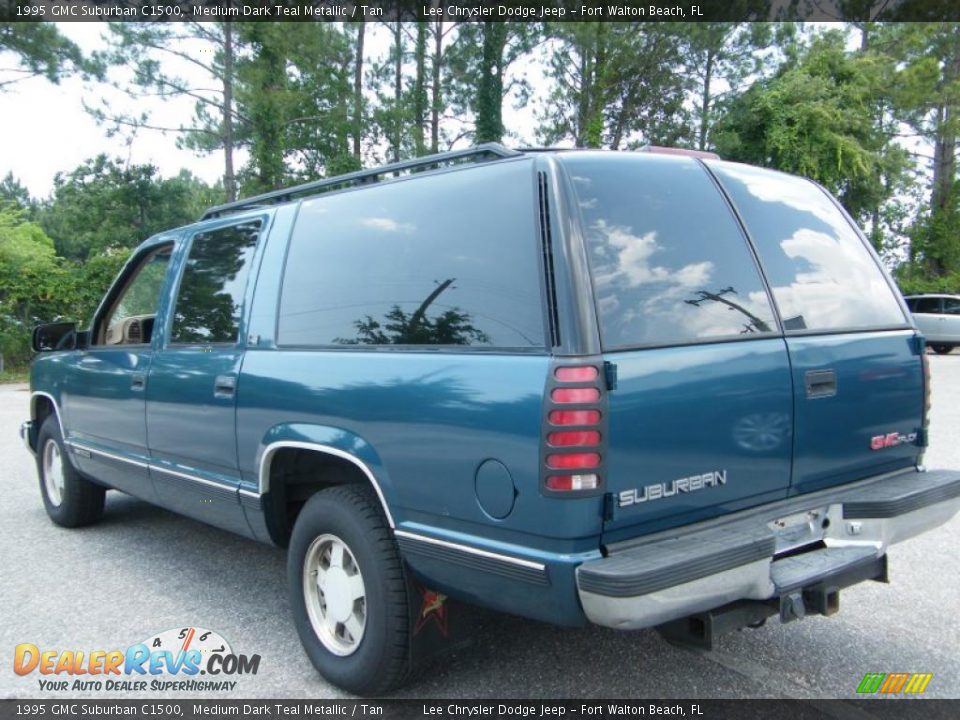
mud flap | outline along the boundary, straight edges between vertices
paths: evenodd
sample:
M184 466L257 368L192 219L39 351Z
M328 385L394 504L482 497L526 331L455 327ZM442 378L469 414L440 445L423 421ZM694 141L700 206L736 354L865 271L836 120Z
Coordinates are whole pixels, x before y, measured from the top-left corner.
M442 593L429 589L415 579L408 569L407 576L410 633L411 668L415 673L437 659L470 646L475 638L479 624L480 612L472 606L452 599Z

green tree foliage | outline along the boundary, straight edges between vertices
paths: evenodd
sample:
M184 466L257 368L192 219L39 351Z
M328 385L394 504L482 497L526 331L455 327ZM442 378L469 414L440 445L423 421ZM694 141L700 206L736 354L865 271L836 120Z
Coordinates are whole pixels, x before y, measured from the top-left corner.
M185 171L173 178L161 178L156 167L149 165L126 166L118 160L101 155L84 163L66 175L60 173L55 177L53 197L39 212L39 221L46 233L53 239L57 252L65 258L82 261L110 247L134 247L149 236L196 220L204 208L217 202L222 196Z
M924 271L928 276L937 277L960 271L960 217L958 213L957 182L958 135L960 131L960 23L950 22L890 24L878 32L881 41L892 47L900 63L900 69L893 87L893 100L899 115L932 151L929 157L929 192L925 210L921 213L911 229L911 259L922 264Z
M31 197L26 187L14 176L12 172L8 172L0 183L0 206L4 206L11 203L21 210L25 210L32 214L36 207L36 203Z
M458 125L463 119L461 112L454 116L448 112L455 101L458 84L463 78L455 77L457 52L462 24L434 20L429 22L411 23L392 21L386 24L391 40L388 56L384 60L374 63L370 75L377 100L372 116L379 134L386 142L389 160L394 161L440 151L460 140L464 133L448 134L444 126L449 120ZM440 0L432 0L433 6L438 6Z
M683 132L682 119L685 80L681 72L682 43L680 29L672 23L650 23L639 26L627 23L564 23L548 26L554 45L549 58L549 73L553 86L546 103L539 134L546 144L571 139L578 147L605 147L623 149L639 143L671 144Z
M64 37L54 24L34 22L0 22L0 52L9 52L16 58L16 67L4 67L4 77L0 77L0 92L19 82L31 77L42 76L51 82L58 83L63 76L79 71L93 72L96 68L85 59L76 44Z
M351 97L355 69L354 42L340 27L327 23L248 23L241 28L241 34L251 49L250 54L239 62L237 102L250 122L250 163L243 180L245 194L271 190L296 181L336 174L357 168L359 164L353 151L355 97Z
M448 61L450 84L448 92L452 109L459 118L473 116L472 138L475 143L501 142L507 131L503 121L503 103L515 90L520 98L527 99L531 92L531 86L527 78L522 77L507 81L508 70L515 63L528 55L541 37L540 26L524 23L482 22L459 24L457 41L450 51Z
M37 319L54 317L64 304L64 293L67 276L55 253L53 243L37 224L26 221L21 210L10 204L0 208L0 350L6 365L21 365L29 356L29 331Z
M731 102L728 111L714 128L713 142L722 156L810 177L838 196L848 210L860 220L901 188L908 159L907 152L891 143L892 130L877 121L892 67L885 59L873 54L851 54L846 50L843 32L833 31L819 36L794 60L789 61L771 78L757 82Z
M236 194L235 150L244 144L249 134L249 120L237 107L234 101L238 49L235 24L230 22L195 22L143 23L111 22L109 26L109 48L96 56L100 65L125 68L131 75L131 81L115 84L135 101L151 98L188 98L194 101L194 115L189 122L173 127L157 125L147 112L130 113L116 110L105 100L97 107L87 106L88 111L99 121L110 125L110 132L148 130L178 133L177 146L204 152L221 151L224 158L223 186L225 198L232 201ZM190 73L180 74L168 70L171 59L190 69Z
M710 146L710 131L718 114L718 108L739 92L749 77L761 77L768 62L765 51L773 46L783 46L791 41L797 29L793 23L698 22L682 26L684 41L684 65L693 107L693 142L698 149L705 150Z

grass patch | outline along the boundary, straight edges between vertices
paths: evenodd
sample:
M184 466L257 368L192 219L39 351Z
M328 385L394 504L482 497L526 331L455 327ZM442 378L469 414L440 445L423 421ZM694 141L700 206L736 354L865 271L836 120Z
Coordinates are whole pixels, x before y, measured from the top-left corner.
M9 383L27 383L29 380L29 368L13 368L0 372L0 384Z

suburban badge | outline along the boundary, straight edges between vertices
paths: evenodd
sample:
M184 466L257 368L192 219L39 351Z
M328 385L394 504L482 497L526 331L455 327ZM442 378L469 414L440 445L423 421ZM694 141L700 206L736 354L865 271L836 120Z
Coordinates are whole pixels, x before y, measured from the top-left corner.
M679 493L687 493L727 484L727 470L718 470L675 480L668 483L661 483L647 486L637 489L632 489L620 492L618 496L619 508L641 503L671 497Z

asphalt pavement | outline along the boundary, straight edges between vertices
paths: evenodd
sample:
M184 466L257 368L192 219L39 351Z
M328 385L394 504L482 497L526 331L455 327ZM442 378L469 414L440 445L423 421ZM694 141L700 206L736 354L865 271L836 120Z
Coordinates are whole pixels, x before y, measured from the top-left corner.
M109 492L104 520L80 531L57 528L47 519L40 498L33 458L23 448L16 429L28 413L28 392L25 386L0 385L0 697L157 697L157 692L40 691L37 672L21 677L13 672L14 647L30 642L42 649L108 650L125 648L163 631L190 626L212 630L223 636L237 653L261 655L259 673L238 678L233 696L252 698L329 698L348 697L318 676L303 653L291 620L286 591L285 552L192 521L115 492ZM926 697L960 697L960 517L944 526L893 548L890 553L891 584L865 583L842 592L840 614L781 625L775 618L762 627L723 635L717 649L707 652L675 648L653 631L617 632L596 627L568 630L509 616L485 615L475 644L425 671L398 698L856 698L855 689L866 672L931 672ZM960 467L960 358L960 354L931 358L934 393L928 467ZM172 691L166 696L185 699L198 694ZM228 698L232 693L209 693L207 699Z

